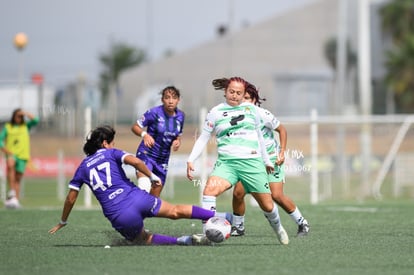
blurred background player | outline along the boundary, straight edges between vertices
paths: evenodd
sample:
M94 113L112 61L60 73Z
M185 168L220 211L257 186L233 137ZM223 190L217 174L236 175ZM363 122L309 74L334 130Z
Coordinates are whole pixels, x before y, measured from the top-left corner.
M267 173L273 172L274 168L265 149L257 107L249 102L244 102L245 91L250 84L240 77L232 77L213 80L213 86L218 90L224 90L225 102L213 107L208 113L201 133L194 145L187 162L187 176L189 180L193 180L194 162L200 155L214 131L215 132L218 155L213 171L208 178L203 191L202 202L202 208L216 210L216 197L232 187L239 181L243 184L244 190L252 195L259 205L281 244L288 244L289 238L281 222L277 207L273 201L270 192Z
M51 235L55 233L67 224L67 220L76 201L81 188L85 184L90 188L101 206L104 215L111 223L113 228L119 232L126 240L133 244L174 245L210 244L204 235L198 235L175 237L150 233L144 229L144 219L148 217L160 217L172 219L208 219L214 216L226 217L231 222L232 215L228 213L220 213L204 209L200 207L191 205L173 205L140 189L127 177L123 168L123 164L132 165L135 169L149 178L153 182L161 180L146 167L143 161L124 151L114 148L115 130L109 126L101 126L93 130L87 138L83 149L86 155L85 159L81 162L69 184L69 190L64 205L60 222L48 231Z
M285 172L284 168L285 152L287 141L287 132L285 128L277 118L269 111L260 107L261 101L266 99L260 98L258 90L251 84L246 90L244 100L258 106L260 117L262 121L262 131L266 146L270 159L274 165L274 173L268 174L268 179L273 200L285 210L298 226L297 236L304 236L308 234L310 229L309 223L303 216L300 210L290 198L284 194L283 189L285 181ZM245 211L245 201L244 203L245 192L241 183L237 183L233 191L233 225L231 235L236 236L244 235L245 231L245 221L244 217ZM279 140L280 144L275 140L274 131L279 134Z
M131 128L132 132L138 136L143 138L137 149L136 156L143 161L150 170L161 179L161 184L151 184L149 178L137 170L138 184L139 187L156 196L160 196L162 190L166 180L171 149L176 152L181 144L181 137L184 125L185 115L182 111L177 108L180 98L180 92L175 86L167 86L161 92L161 97L162 105L154 107L146 111L136 122ZM146 126L147 130L143 130Z
M0 149L4 152L6 159L6 168L7 180L9 188L7 199L5 203L6 208L20 208L20 187L27 163L30 158L30 129L39 123L39 119L32 114L24 111L20 108L13 110L10 121L7 122L0 133ZM24 121L27 116L28 122Z

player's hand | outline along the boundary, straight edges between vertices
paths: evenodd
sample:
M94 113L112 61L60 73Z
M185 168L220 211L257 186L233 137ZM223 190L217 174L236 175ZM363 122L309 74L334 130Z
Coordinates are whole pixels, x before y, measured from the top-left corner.
M67 225L65 224L58 223L58 224L49 230L48 233L53 234L57 232L57 231Z
M194 171L194 167L192 162L187 162L187 178L192 181L193 179L192 172Z
M179 139L175 139L172 143L172 147L173 151L177 151L179 148L181 143Z
M268 174L270 174L274 172L274 166L272 165L266 165L266 170Z
M148 146L146 147L151 148L155 143L155 142L152 136L148 134L146 134L143 138L143 139L145 146Z
M285 155L283 151L282 150L279 154L277 159L275 163L277 164L275 165L280 165L284 163L285 159Z

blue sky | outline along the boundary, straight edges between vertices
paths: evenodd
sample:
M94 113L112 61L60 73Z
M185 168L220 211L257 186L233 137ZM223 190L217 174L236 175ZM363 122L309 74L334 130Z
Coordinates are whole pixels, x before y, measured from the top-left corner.
M10 1L0 0L0 84L18 82L19 66L22 59L25 79L29 79L34 72L44 74L45 81L51 85L61 85L74 80L81 74L93 81L97 79L101 69L98 58L100 54L107 51L111 40L123 42L146 50L153 60L161 57L166 50L180 52L203 43L215 39L217 27L222 24L230 25L233 31L239 31L243 26L258 23L287 10L316 0L148 0L74 0L68 1L46 0L16 0ZM20 32L25 32L29 40L26 48L21 52L17 51L13 44L13 37Z

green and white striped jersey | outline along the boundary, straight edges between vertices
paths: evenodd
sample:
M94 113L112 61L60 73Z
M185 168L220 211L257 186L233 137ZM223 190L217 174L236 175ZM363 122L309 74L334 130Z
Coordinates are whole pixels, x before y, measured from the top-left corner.
M231 106L226 103L221 103L210 110L210 111L207 115L203 128L203 130L211 134L214 132L216 136L218 155L220 159L241 159L262 157L257 128L258 126L260 130L260 119L257 107L250 103L243 103L237 106Z

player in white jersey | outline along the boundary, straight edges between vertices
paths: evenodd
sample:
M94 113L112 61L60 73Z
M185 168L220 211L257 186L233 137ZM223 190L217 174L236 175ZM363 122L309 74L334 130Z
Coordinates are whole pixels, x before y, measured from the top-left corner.
M289 238L281 223L277 207L273 201L270 192L268 180L268 173L272 173L274 168L266 151L262 134L260 130L260 121L257 107L250 103L243 103L246 89L250 84L240 77L233 77L229 79L224 78L213 80L213 86L217 89L223 89L226 101L212 108L208 114L201 134L195 143L187 163L187 176L190 180L194 179L192 175L194 168L193 163L199 156L209 140L213 132L215 133L218 153L218 157L213 170L208 179L203 191L202 207L211 210L216 210L216 197L233 186L240 181L245 191L253 196L263 211L265 216L282 244L288 244Z
M257 89L252 89L255 87L250 85L246 92L244 99L247 102L257 105L262 123L262 131L267 151L271 160L274 164L275 172L268 175L269 182L273 200L284 209L286 213L288 213L298 226L297 236L304 236L308 234L310 229L309 223L303 216L299 209L291 199L283 193L283 188L285 181L285 173L284 168L285 152L287 141L287 132L285 128L277 118L269 111L260 107L262 99L259 96ZM245 202L244 203L245 192L241 183L237 183L233 191L233 225L231 235L234 236L239 236L244 235L245 231L244 224ZM279 136L280 144L275 140L274 131L278 132Z

